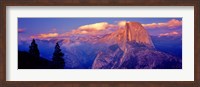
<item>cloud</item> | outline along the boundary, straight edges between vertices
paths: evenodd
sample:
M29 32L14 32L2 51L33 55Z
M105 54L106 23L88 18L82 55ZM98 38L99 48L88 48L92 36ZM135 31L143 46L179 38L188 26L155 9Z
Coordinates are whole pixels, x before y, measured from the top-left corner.
M18 33L22 33L25 32L25 29L18 29Z
M50 30L50 32L49 33L45 33L31 36L31 38L44 39L55 38L53 37L61 38L65 38L72 37L78 35L84 36L87 35L92 36L97 35L101 35L110 33L118 29L119 26L123 26L124 23L124 26L127 21L119 21L118 24L110 24L107 22L102 22L91 24L83 25L77 28L78 29L73 29L72 31L61 33L62 34L54 33L58 30L54 28L55 29Z
M177 20L175 19L171 19L170 21L162 23L156 23L146 24L142 24L144 28L145 27L147 29L158 29L165 28L172 29L176 29L178 27L182 26L182 21Z
M178 27L182 25L182 21L176 20L177 19L173 19L169 21L168 22L168 27L172 29Z
M126 25L126 22L129 22L127 21L119 21L117 25L120 27L122 27Z
M106 22L102 22L98 23L92 24L80 26L78 29L83 30L95 30L99 31L100 30L104 30L108 28L110 24Z
M159 37L164 36L170 36L179 35L181 33L174 31L172 32L159 34Z
M90 24L81 26L76 29L61 35L62 36L66 35L66 36L79 34L92 35L106 33L113 31L111 30L116 28L116 26L115 25L107 23L108 22L100 22L98 23Z
M34 35L36 36L31 36L31 38L35 38L39 39L50 38L58 37L60 35L57 33L43 33L45 34Z

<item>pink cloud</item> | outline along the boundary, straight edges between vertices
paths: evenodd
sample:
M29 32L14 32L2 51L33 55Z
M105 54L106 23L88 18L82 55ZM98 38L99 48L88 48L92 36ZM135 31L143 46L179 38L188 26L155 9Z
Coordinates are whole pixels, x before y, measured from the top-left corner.
M25 29L18 29L18 33L22 33L25 32Z
M176 20L177 19L173 19L168 22L168 27L172 29L178 27L182 25L182 21Z
M179 35L181 33L174 31L172 32L159 34L159 37L164 36L170 36Z
M178 27L182 26L182 21L176 20L177 19L173 19L167 22L159 23L143 24L142 23L143 27L145 27L147 29L153 29L162 28L175 29Z
M117 25L120 27L122 27L126 25L127 24L125 23L129 21L120 21L116 23L119 23Z
M78 29L83 30L93 30L98 31L107 29L111 24L110 24L106 22L99 22L101 23L97 23L85 25L79 27Z
M32 38L43 39L47 38L51 38L58 37L60 35L57 33L43 33L45 34L34 35L30 37Z
M79 34L83 34L92 35L99 34L107 32L109 32L117 26L110 24L106 22L100 22L98 23L90 24L81 26L76 29L71 31L72 32L67 32L63 34L60 35L63 36L67 36Z

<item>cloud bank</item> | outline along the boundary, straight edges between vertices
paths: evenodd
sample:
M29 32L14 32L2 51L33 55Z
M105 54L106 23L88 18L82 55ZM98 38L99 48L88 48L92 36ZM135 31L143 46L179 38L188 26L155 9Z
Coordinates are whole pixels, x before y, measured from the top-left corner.
M42 39L47 38L51 38L58 37L60 35L57 33L46 33L44 34L40 34L31 36L31 38L41 38Z
M57 29L53 29L49 32L51 33L45 33L31 36L31 38L43 39L50 38L62 38L69 37L77 35L81 36L79 35L83 35L82 36L88 35L92 36L99 35L107 34L112 32L116 30L121 27L125 26L128 21L124 21L125 20L121 21L118 21L117 24L110 24L107 22L102 22L91 24L83 25L77 28L78 29L73 29L73 30L69 32L65 32L60 34L57 33ZM177 19L172 19L167 22L158 23L142 24L145 29L175 29L181 26L182 26L182 21L176 20ZM168 33L160 34L159 36L175 35L179 33L178 32L174 32L176 31Z
M174 31L172 32L159 34L160 38L162 36L170 36L179 35L181 33Z
M181 26L182 26L182 21L177 20L175 19L171 19L171 20L167 22L157 23L143 24L142 23L143 27L145 27L147 29L163 29L161 28L165 29L167 28L168 29L175 29Z
M110 24L106 22L102 22L98 23L92 24L80 26L78 29L83 30L97 30L95 31L103 30L107 29L111 24Z

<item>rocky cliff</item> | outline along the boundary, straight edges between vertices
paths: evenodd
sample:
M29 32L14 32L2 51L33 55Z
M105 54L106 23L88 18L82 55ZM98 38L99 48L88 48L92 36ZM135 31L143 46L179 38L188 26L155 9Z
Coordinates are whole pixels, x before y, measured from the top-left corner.
M99 68L108 69L139 69L162 68L181 68L181 61L174 57L170 55L156 50L148 33L140 23L136 22L127 22L125 26L110 34L100 39L100 42L103 42L111 45L103 51L100 51L97 55L94 61L92 68L99 69Z

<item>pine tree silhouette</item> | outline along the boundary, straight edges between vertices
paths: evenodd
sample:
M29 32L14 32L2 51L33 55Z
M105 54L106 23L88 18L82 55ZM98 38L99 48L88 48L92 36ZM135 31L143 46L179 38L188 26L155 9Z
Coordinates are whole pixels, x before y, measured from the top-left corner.
M38 47L34 39L33 39L30 46L29 47L29 53L34 57L39 59L40 57L40 51L39 53Z
M63 57L64 55L61 51L60 47L57 41L55 48L55 50L53 54L53 59L52 57L53 61L53 68L57 69L61 69L64 68L65 64Z

